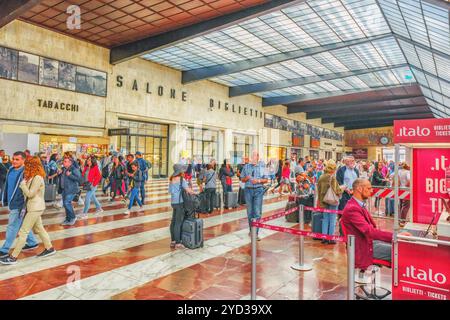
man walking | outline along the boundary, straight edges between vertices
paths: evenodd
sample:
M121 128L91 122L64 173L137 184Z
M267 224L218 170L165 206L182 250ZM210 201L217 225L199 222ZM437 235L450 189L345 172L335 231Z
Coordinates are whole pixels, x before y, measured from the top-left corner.
M251 223L252 219L260 219L262 214L262 210L264 190L264 184L267 183L268 179L267 175L265 175L265 166L264 162L259 162L259 155L257 151L253 151L251 161L250 163L245 165L241 173L240 178L243 183L245 183L245 199L247 206L247 213L249 225L251 231ZM259 227L257 230L257 234L259 233ZM261 239L257 236L257 240Z
M145 204L145 185L145 181L148 181L148 165L144 158L143 160L142 153L139 151L137 151L136 154L136 160L139 165L139 169L142 173L143 175L144 181L142 184L141 182L140 188L141 200L142 204Z
M25 200L22 191L19 186L23 178L24 165L26 154L20 151L13 154L12 166L7 175L2 198L3 206L7 206L9 210L9 214L8 225L6 231L6 235L4 244L0 249L0 257L4 257L8 255L11 247L19 231L23 221L23 217L21 217L21 212L25 205ZM24 251L36 249L38 246L37 240L31 230L27 237L26 244L22 250Z
M63 161L63 168L60 172L60 185L63 190L62 192L63 204L66 214L66 218L61 225L65 226L67 225L71 226L74 225L77 219L72 205L72 201L77 193L79 192L79 185L81 178L81 173L79 169L75 166L73 158L69 157L65 157Z

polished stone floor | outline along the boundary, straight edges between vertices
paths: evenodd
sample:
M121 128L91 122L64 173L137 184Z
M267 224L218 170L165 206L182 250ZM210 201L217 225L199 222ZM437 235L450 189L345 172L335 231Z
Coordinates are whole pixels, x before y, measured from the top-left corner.
M202 215L205 223L205 244L203 248L194 250L185 249L179 250L169 249L170 238L169 229L171 215L170 200L167 190L168 180L153 180L146 185L147 195L144 210L133 209L130 215L123 215L124 205L118 201L111 203L101 193L97 193L105 211L95 216L92 208L88 219L78 221L73 227L64 227L59 225L64 218L63 210L50 208L44 213L43 221L55 247L58 251L56 255L46 258L33 257L42 250L42 244L35 252L21 253L17 266L0 266L0 299L240 299L250 293L250 240L245 207L217 211L211 215ZM298 261L298 237L269 230L261 230L261 241L257 243L258 252L257 267L257 295L269 299L346 299L347 290L346 277L346 252L344 244L329 245L309 238L305 239L305 261L312 264L313 270L306 272L295 271L289 267ZM264 201L264 217L284 210L287 196L267 195ZM4 240L8 216L5 208L0 208L0 242ZM383 269L381 273L381 284L390 289L391 276L389 269ZM289 227L299 227L295 224L286 222L283 217L269 222L270 224ZM392 229L392 221L383 219L376 219L383 228ZM76 211L80 212L82 208L77 206ZM234 189L238 187L235 180Z

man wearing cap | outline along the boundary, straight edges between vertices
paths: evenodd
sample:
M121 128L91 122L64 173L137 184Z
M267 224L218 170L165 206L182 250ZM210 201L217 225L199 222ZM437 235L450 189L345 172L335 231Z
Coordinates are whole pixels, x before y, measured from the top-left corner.
M257 151L253 151L251 159L251 163L246 164L243 168L240 177L241 181L245 184L245 199L247 207L247 213L249 225L251 231L251 220L254 219L260 220L262 213L263 198L264 192L264 184L268 182L268 178L265 174L265 166L264 162L259 162L259 155ZM257 230L257 235L259 232L259 227ZM258 236L256 240L260 240Z
M143 160L142 153L139 151L137 151L136 154L136 160L139 165L139 169L140 169L143 175L144 181L147 181L148 179L148 167L147 163L144 158ZM142 203L145 203L145 183L142 183L140 186L141 199Z

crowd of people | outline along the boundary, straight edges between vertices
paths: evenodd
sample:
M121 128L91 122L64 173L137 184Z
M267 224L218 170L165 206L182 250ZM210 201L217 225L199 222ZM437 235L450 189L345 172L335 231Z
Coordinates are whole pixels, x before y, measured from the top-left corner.
M133 206L138 205L141 209L145 202L145 184L149 179L150 163L144 159L141 152L124 156L118 153L111 152L100 158L93 155L84 154L76 156L70 152L49 155L37 152L33 157L28 150L15 152L11 158L0 149L0 190L2 194L3 205L9 208L9 218L5 241L0 250L0 264L14 264L21 250L33 250L38 246L34 233L42 239L45 249L39 256L47 256L56 253L42 223L41 217L49 201L54 207L64 208L66 216L60 225L73 226L78 219L87 219L92 202L95 207L94 215L103 212L102 207L96 196L98 188L113 201L118 197L126 206L123 214L128 215ZM393 161L387 162L356 161L351 155L338 162L331 160L314 159L308 156L299 159L295 153L288 159L271 159L263 162L255 150L249 158L243 158L241 163L234 167L226 159L219 168L214 158L207 163L183 159L173 166L174 171L169 180L169 190L173 212L170 228L171 239L170 248L182 248L181 231L185 215L183 204L182 190L194 194L193 183L197 184L199 192L205 193L205 213L210 213L221 208L217 203L219 185L224 199L227 192L233 192L233 178L239 179L239 196L246 205L249 227L252 219L261 219L264 194L293 194L310 199L315 199L313 205L328 209L342 210L353 196L354 183L358 179L369 181L374 185L382 187L392 186L395 165ZM323 234L335 235L336 215L324 213L321 230ZM400 186L409 187L409 166L405 163L401 163L399 173ZM401 204L400 218L404 220L409 209L409 201L403 200ZM84 208L77 216L73 206L75 202ZM10 255L11 246L18 235L19 239L14 250ZM56 194L61 194L60 200L56 199ZM377 199L374 206L380 206ZM328 244L334 241L323 241Z

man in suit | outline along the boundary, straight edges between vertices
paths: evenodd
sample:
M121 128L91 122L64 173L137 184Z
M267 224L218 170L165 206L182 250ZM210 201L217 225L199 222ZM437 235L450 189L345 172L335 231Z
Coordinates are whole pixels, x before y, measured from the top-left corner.
M355 267L365 271L369 266L373 264L373 259L391 261L393 232L379 230L374 221L366 208L366 200L371 196L372 188L370 181L365 179L358 179L353 182L353 196L348 202L342 214L342 222L345 233L355 236ZM410 236L410 233L405 232L399 234Z
M356 170L356 165L355 160L353 156L347 156L344 160L345 166L340 167L336 173L336 178L340 186L344 186L344 192L340 200L338 209L343 210L348 202L352 196L352 186L354 181L359 177L359 172L357 168Z

